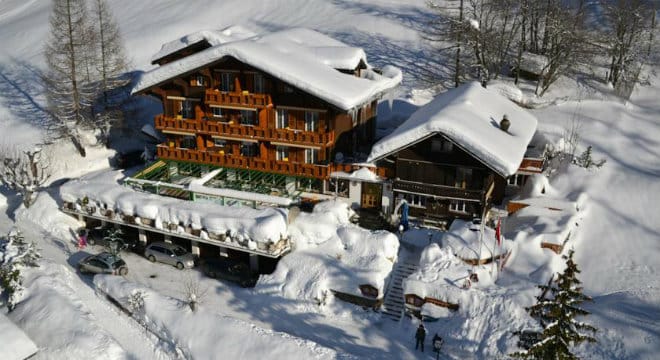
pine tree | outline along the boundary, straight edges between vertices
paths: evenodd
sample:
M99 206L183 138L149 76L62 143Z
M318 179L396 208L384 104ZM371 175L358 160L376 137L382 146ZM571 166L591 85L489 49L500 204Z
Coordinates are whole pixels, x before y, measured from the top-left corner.
M51 36L45 47L45 56L48 70L43 79L46 86L49 108L55 120L50 130L57 138L69 138L83 157L87 153L80 139L79 128L91 123L91 107L94 96L94 91L89 73L90 61L88 51L92 33L89 25L85 0L53 0L53 11L50 18L50 29Z
M98 96L94 112L95 124L101 133L100 137L102 142L106 142L110 128L115 124L123 121L123 114L121 107L128 97L125 87L130 83L126 75L127 67L127 62L123 45L118 26L105 0L94 0L94 27L96 51L96 71L98 75Z
M528 309L531 317L538 319L543 330L540 334L540 340L532 345L529 349L512 354L513 357L528 359L577 359L569 347L585 342L596 342L595 338L587 334L596 332L596 328L588 324L576 321L575 316L586 316L590 313L579 306L584 302L593 300L582 293L581 283L576 277L580 272L576 264L573 260L573 249L566 255L562 256L566 261L566 268L563 273L559 274L557 280L548 284L538 286L543 291L537 303Z
M123 233L121 229L117 228L112 228L108 230L104 240L106 240L106 247L109 252L114 255L119 255L120 251L126 249L127 247L123 239Z

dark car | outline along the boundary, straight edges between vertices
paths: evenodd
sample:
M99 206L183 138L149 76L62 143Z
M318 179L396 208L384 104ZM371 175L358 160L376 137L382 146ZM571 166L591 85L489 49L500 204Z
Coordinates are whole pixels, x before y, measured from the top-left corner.
M119 275L124 276L128 274L128 269L125 262L119 256L111 254L108 252L104 252L99 254L89 256L81 260L78 264L78 268L81 273L92 272L90 273Z
M212 278L228 280L237 283L243 287L254 287L256 284L259 277L259 274L252 272L247 264L229 259L220 258L218 259L207 259L202 261L201 266L203 272L208 276Z
M122 231L113 227L97 227L88 230L87 239L87 243L90 245L99 245L108 248L116 247L117 251L128 250L135 250L138 244L135 240L132 241L127 239L124 235Z

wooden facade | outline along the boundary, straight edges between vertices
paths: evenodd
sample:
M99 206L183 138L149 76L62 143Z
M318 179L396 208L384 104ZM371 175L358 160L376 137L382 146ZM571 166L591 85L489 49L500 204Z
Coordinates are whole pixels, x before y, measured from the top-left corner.
M478 160L441 134L436 134L403 149L392 155L396 176L393 182L394 195L396 199L404 199L409 203L410 216L427 220L442 222L457 218L466 218L481 217L484 206L502 199L504 180Z
M344 159L355 152L368 150L374 141L377 100L373 99L352 111L343 111L272 76L230 57L225 57L212 64L150 88L146 92L159 97L163 105L163 113L155 118L155 127L166 135L167 141L159 146L157 152L159 158L166 160L185 161L232 168L248 168L252 170L325 180L329 179L333 161L341 153Z

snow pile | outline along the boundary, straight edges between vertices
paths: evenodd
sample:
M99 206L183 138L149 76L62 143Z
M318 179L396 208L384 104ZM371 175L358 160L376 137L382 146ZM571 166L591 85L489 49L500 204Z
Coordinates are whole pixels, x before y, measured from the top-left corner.
M536 175L531 177L522 190L518 198L511 200L527 206L515 212L506 219L505 233L520 238L521 232L527 234L528 238L536 238L543 243L558 245L562 245L575 231L586 214L585 208L588 200L586 193L578 192L573 201L563 197L559 197L557 191L550 185L547 177L543 175Z
M468 294L478 288L485 288L493 285L494 280L490 270L490 265L478 266L474 267L466 264L452 253L450 248L441 248L438 244L434 243L426 247L422 252L419 265L419 269L404 280L404 294L414 294L422 298L428 297L461 306L468 300ZM471 273L477 273L478 282L471 282L470 287L464 288Z
M37 352L37 347L27 335L2 313L0 313L0 337L3 343L0 349L0 358L4 360L22 360L31 356Z
M75 274L63 266L43 261L40 268L32 268L24 271L25 278L24 283L26 288L23 299L9 315L12 320L24 330L48 358L61 359L115 359L128 358L128 354L120 346L99 324L79 295L77 290L70 284L76 281Z
M522 160L528 145L536 130L537 120L532 114L521 108L503 96L498 91L486 89L476 82L470 82L441 94L429 103L418 110L391 134L377 142L373 147L367 161L374 161L437 133L443 134L494 171L506 178L516 172ZM506 114L511 124L507 131L500 130L499 123Z
M365 167L364 167L355 171L348 173L341 171L331 173L329 177L333 178L362 181L377 182L382 182L383 180L382 178L372 171Z
M283 333L261 328L253 324L233 318L220 315L200 304L195 312L191 311L187 303L170 297L164 296L149 288L118 277L99 275L94 278L95 286L116 300L124 307L132 311L134 318L148 327L151 332L158 334L177 347L178 352L183 358L206 359L215 359L219 357L229 359L330 359L337 357L337 353L333 350L321 346L314 342L302 339ZM138 292L142 293L141 301L132 301ZM135 305L142 303L141 308Z
M109 172L97 172L81 178L69 181L60 188L60 193L63 200L74 203L86 198L97 209L108 209L125 215L154 220L154 227L162 228L164 222L194 229L204 229L207 233L224 234L230 232L232 237L236 236L255 241L268 243L276 242L287 233L287 211L283 209L269 208L258 210L247 207L231 207L208 203L191 202L147 193L137 192L129 188L117 184L120 173L115 173L114 177Z
M164 65L144 74L133 89L133 93L138 93L179 76L219 61L225 57L231 57L256 68L344 110L349 110L370 101L401 83L402 75L401 71L391 66L380 73L369 67L361 72L363 77L343 73L328 65L357 66L356 60L367 62L362 50L349 47L345 44L313 30L302 28L292 28L261 36L257 36L242 40L221 44Z
M312 300L325 298L329 289L362 297L359 285L371 285L379 291L379 298L383 296L385 280L389 275L397 256L399 244L397 237L393 234L385 231L372 232L349 223L352 210L342 201L327 201L317 204L312 213L301 213L289 228L289 234L296 247L294 251L281 259L275 272L261 278L257 287L258 291L267 293L272 292L280 293L287 298Z
M458 219L453 221L449 229L442 237L442 245L450 248L457 257L464 260L481 260L499 256L505 254L510 251L513 243L509 240L503 238L499 247L496 242L495 230L487 226L483 226L483 236L480 234L481 226L468 221Z

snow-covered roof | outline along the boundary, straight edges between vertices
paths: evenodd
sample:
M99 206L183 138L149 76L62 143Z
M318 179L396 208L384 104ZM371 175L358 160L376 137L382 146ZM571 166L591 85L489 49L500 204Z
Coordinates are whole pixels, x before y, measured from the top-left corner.
M349 110L367 102L399 84L402 78L401 71L397 68L387 65L378 73L366 63L366 56L361 49L350 47L345 44L313 30L302 28L293 28L261 36L256 36L240 40L222 43L197 53L159 67L142 75L132 92L134 94L182 75L219 61L226 57L231 57L250 65L283 81L294 87L306 92L344 110ZM361 72L362 77L342 73L335 68L354 68L362 60L368 68Z
M505 177L513 174L517 171L527 147L537 127L537 119L531 114L495 91L484 88L476 82L471 82L441 94L417 111L392 133L375 144L367 161L374 161L402 149L437 133L441 133L497 173ZM499 123L505 114L511 122L510 128L505 132L499 128Z
M151 61L153 63L165 57L202 41L206 41L211 46L215 46L234 41L241 40L258 35L250 29L237 25L235 26L231 26L221 30L204 30L188 34L178 39L163 44L159 52L153 55Z
M2 338L2 346L0 346L0 358L6 360L21 360L29 358L36 353L38 349L32 340L8 318L4 314L0 313L0 338Z
M64 201L75 202L86 197L90 204L95 204L99 207L105 207L124 214L154 220L155 228L161 228L163 222L178 224L196 229L204 229L209 232L220 234L228 231L257 242L275 242L287 233L287 210L275 208L255 209L243 206L224 206L212 203L205 203L188 201L135 191L127 187L117 184L118 179L111 176L106 172L98 172L68 182L60 188L61 196Z
M379 182L383 182L383 179L372 171L365 167L364 167L350 173L342 171L332 172L330 175L331 178L335 178L356 181Z

